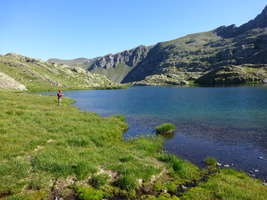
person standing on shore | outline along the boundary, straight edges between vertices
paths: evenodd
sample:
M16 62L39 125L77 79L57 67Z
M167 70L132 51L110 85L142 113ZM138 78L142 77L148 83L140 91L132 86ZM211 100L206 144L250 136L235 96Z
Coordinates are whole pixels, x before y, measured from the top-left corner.
M57 93L58 103L58 105L61 105L62 100L63 96L63 93L61 89L59 89Z

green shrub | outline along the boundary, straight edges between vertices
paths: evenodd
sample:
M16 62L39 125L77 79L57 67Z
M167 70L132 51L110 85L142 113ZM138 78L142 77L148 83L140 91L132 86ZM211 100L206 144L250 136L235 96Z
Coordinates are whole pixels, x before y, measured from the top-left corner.
M167 193L164 193L160 194L161 195L157 198L155 199L158 200L179 200L179 198L175 196L171 196L171 195Z
M177 171L181 170L183 161L179 159L174 155L170 154L162 154L158 157L158 161L159 160L163 162L169 163L170 165L173 169L173 170L177 172Z
M128 175L123 175L125 176L122 176L116 181L115 185L116 185L122 189L125 190L129 191L133 190L137 187L137 183L136 179L132 176Z
M105 196L105 192L101 191L103 190L98 190L94 188L90 187L78 187L76 193L77 191L77 194L80 200L100 200L104 198Z
M165 135L166 134L170 134L174 133L174 132L176 128L177 127L173 124L169 123L165 123L165 124L160 125L155 128L156 129L156 133L159 134Z
M173 182L169 182L165 184L165 186L168 191L169 192L175 194L177 191L177 185Z
M121 115L112 115L112 117L120 120L124 122L126 121L126 120L125 116Z
M182 161L178 159L175 159L171 161L171 164L174 171L177 172L181 170L182 168L183 161Z
M150 195L143 195L142 197L141 195L141 200L156 200L158 199L154 196Z
M133 158L132 156L126 156L124 157L123 157L119 159L121 163L122 162L128 162L134 159Z
M163 153L161 154L156 158L160 161L165 162L167 163L174 159L175 155L164 153Z
M207 157L206 159L205 157L204 163L208 166L216 166L217 162L217 160L216 159L211 157Z
M97 175L93 175L89 181L90 184L94 187L98 189L103 186L107 184L109 177L107 174L101 174Z
M156 182L153 186L154 191L159 192L163 192L161 191L166 190L166 188L163 184L157 183Z
M170 154L162 153L156 158L160 161L167 163L168 165L173 171L171 171L172 176L178 176L179 178L186 179L197 179L201 176L199 168L195 166L189 162L184 160L179 159L177 156ZM176 184L178 184L177 182Z

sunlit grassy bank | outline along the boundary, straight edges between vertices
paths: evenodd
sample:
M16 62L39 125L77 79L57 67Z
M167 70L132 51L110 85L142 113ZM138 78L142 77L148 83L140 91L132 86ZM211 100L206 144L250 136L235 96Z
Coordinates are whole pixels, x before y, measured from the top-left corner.
M0 191L0 199L33 199L53 199L58 196L67 199L74 199L78 197L83 200L97 199L140 199L203 199L207 200L220 199L242 200L244 199L263 200L267 199L267 187L260 181L250 178L246 175L232 170L201 169L188 162L162 152L163 139L159 137L143 137L128 141L123 141L122 136L127 127L123 117L118 116L103 118L94 113L85 112L69 105L73 100L65 98L62 106L57 106L55 97L50 97L2 91L0 95Z

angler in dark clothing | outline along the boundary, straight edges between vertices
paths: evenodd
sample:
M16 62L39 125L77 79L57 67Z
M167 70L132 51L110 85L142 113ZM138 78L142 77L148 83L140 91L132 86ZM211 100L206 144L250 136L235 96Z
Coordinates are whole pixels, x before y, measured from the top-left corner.
M58 103L58 105L61 105L61 103L63 96L63 92L59 89L57 93Z

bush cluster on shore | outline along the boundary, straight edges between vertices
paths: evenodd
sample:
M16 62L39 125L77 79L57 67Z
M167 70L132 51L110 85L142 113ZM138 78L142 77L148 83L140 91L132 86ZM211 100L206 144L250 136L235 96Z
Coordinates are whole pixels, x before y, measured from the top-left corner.
M161 125L160 125L155 128L156 129L156 133L159 134L164 135L173 134L176 128L177 127L173 124L169 123L165 123Z

